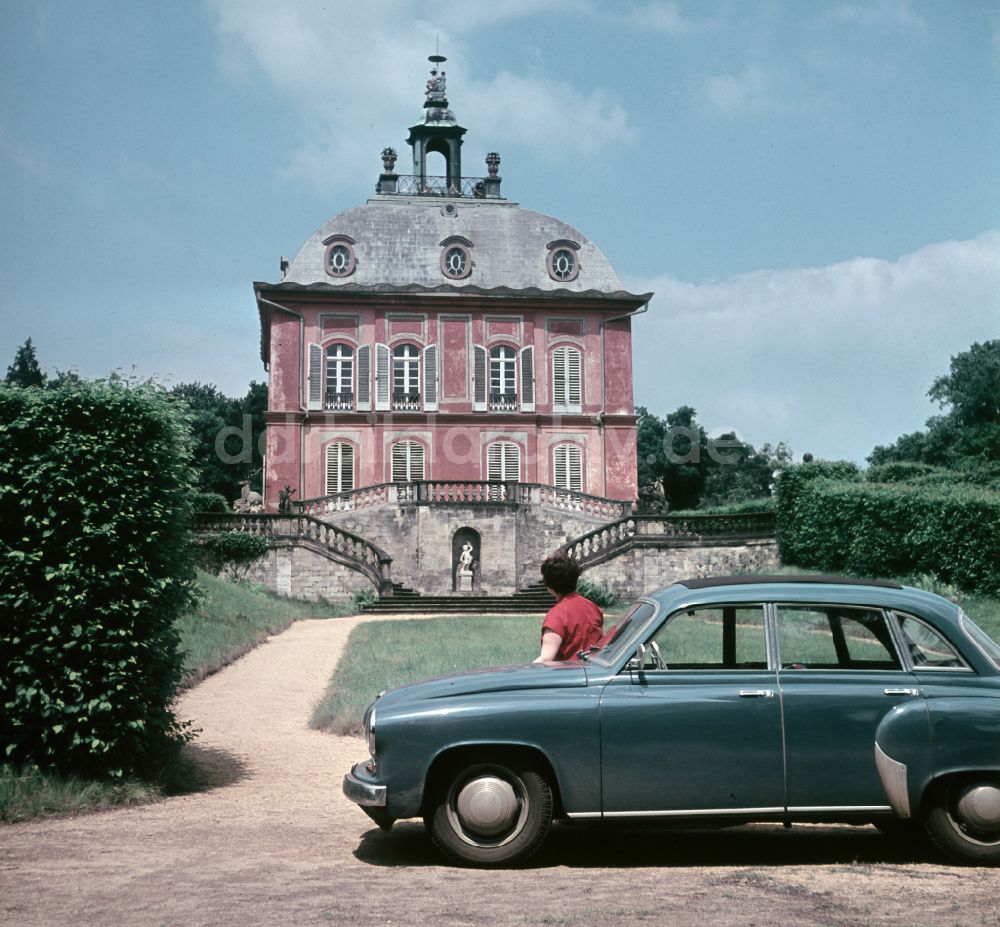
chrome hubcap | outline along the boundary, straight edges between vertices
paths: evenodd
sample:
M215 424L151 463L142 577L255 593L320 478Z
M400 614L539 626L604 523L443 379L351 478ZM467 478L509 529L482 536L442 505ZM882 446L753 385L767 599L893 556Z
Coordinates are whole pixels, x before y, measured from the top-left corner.
M462 787L455 799L455 811L464 829L474 834L490 837L494 837L508 830L518 820L519 802L511 783L494 775L485 775L472 780Z
M956 810L962 822L972 830L980 834L996 834L1000 827L1000 787L985 783L978 783L967 787L960 796L956 804Z

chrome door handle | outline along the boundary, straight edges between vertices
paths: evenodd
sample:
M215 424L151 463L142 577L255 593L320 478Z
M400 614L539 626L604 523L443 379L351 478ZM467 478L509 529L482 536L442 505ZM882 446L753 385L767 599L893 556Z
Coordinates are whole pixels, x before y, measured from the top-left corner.
M759 689L755 690L739 690L739 696L742 698L768 698L773 697L774 691L770 689Z
M891 687L884 689L884 694L888 696L919 696L919 689L906 687L895 688Z

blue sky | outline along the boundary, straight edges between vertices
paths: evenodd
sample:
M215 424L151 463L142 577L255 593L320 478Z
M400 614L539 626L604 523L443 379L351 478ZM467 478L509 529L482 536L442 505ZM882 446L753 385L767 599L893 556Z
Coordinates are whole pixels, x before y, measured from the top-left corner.
M636 400L659 415L692 404L710 433L734 429L754 444L785 440L796 454L859 460L936 413L925 392L956 352L1000 334L1000 4L994 0L765 0L610 3L535 0L447 3L244 0L85 2L0 0L0 250L6 283L0 310L0 373L30 335L44 367L101 376L115 369L172 382L199 380L239 396L251 379L264 379L251 280L279 280L279 256L293 255L315 227L371 195L384 145L393 145L407 163L406 129L419 113L428 60L437 42L447 58L449 100L467 134L462 156L465 174L481 174L484 153L499 150L506 197L574 224L601 247L630 289L657 291L649 312L635 323Z

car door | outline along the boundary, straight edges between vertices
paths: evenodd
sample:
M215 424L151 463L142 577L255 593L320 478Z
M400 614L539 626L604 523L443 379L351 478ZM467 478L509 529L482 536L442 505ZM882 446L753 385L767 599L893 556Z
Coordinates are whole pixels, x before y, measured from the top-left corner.
M779 662L778 679L783 716L786 757L786 801L790 814L830 810L887 810L889 806L875 763L875 732L885 715L901 704L921 696L917 677L904 670L882 609L824 604L781 604L773 606Z
M602 792L604 815L676 815L691 812L733 813L751 810L759 814L782 811L783 775L780 706L774 669L769 667L764 605L742 604L685 609L672 615L646 640L644 666L634 661L605 687L601 700Z

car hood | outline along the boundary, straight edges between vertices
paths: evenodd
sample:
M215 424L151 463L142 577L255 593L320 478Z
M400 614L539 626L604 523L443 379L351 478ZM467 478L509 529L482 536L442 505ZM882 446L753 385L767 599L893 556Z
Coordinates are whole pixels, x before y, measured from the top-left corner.
M375 704L380 708L415 701L442 699L480 693L491 693L532 689L544 689L585 686L587 682L586 672L582 664L570 662L500 667L469 671L431 678L384 692Z

